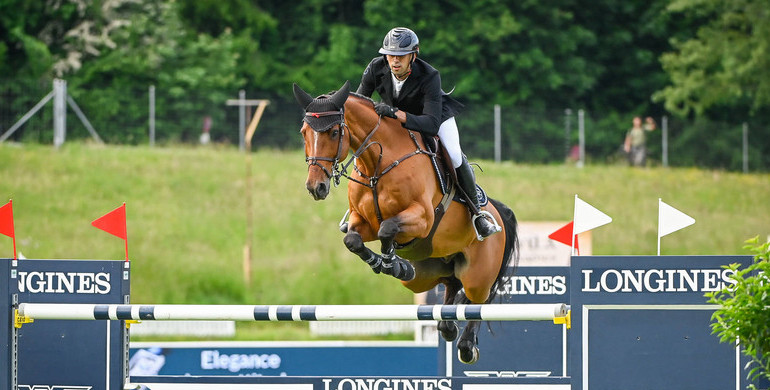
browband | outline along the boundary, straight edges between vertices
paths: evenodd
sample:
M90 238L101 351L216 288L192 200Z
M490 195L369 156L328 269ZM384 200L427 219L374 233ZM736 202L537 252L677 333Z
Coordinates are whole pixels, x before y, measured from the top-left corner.
M318 118L326 116L339 115L344 115L344 111L341 109L337 111L312 112L306 112L305 116L308 116Z

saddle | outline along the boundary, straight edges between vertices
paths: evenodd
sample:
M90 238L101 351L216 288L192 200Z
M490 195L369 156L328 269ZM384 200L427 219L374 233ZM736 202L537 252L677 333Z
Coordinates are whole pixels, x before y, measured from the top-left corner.
M426 148L433 154L431 157L432 164L443 195L450 192L451 188L457 184L458 180L456 170L452 167L451 160L446 149L442 145L438 136L432 136L422 135ZM487 205L489 201L488 197L485 191L477 183L476 188L476 195L478 199L478 204L483 207ZM465 205L468 200L458 192L456 190L452 200Z

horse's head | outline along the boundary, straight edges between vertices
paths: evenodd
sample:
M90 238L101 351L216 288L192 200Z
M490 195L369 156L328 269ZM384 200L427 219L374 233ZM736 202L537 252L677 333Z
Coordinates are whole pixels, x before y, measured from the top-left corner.
M330 95L322 95L314 99L296 84L294 84L294 94L297 101L303 108L305 113L301 130L304 141L306 160L308 167L308 174L306 182L306 187L315 200L324 200L329 193L330 189L330 180L334 179L337 185L339 180L338 164L347 156L350 146L350 135L344 120L344 105L349 95L349 82L346 82L339 90Z

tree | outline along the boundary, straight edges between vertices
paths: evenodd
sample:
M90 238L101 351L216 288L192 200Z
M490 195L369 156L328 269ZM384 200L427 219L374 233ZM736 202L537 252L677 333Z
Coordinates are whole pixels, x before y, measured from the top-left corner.
M80 68L84 61L94 58L115 47L114 35L128 24L127 16L136 9L136 0L117 0L101 2L81 1L62 2L58 1L49 2L14 0L1 0L0 5L0 74L7 76L17 76L32 78L56 76L60 77Z
M106 140L114 142L137 143L145 141L147 110L146 100L147 88L151 85L157 86L156 105L161 109L157 114L157 126L165 140L190 140L196 138L202 116L211 115L216 123L224 122L224 113L211 107L222 107L227 98L232 97L246 81L236 70L239 57L238 40L227 28L216 37L186 29L180 17L176 3L148 2L142 5L141 12L131 14L129 26L114 37L117 46L98 58L90 60L69 77L72 94L95 123L99 123L107 129ZM110 118L121 117L121 128L117 128Z
M658 92L654 98L664 102L667 109L682 116L689 113L704 114L709 108L721 106L745 106L754 112L770 105L770 23L770 4L765 0L675 0L668 6L668 12L675 14L680 13L702 22L694 35L688 39L672 41L675 51L663 54L660 59L672 83Z

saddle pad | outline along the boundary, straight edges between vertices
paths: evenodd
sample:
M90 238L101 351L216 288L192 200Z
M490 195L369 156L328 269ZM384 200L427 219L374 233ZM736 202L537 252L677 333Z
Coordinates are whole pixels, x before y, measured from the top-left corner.
M476 184L476 195L478 199L480 207L484 207L489 203L489 199L486 193L483 188ZM458 193L454 196L453 200L464 205L466 203L464 199Z

